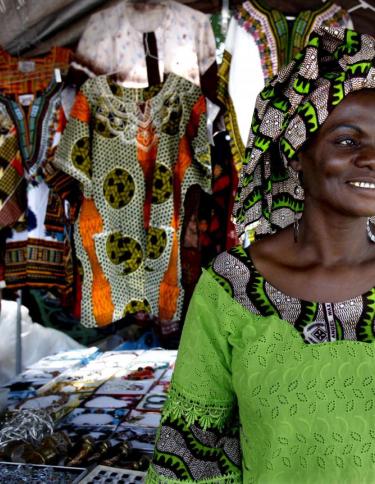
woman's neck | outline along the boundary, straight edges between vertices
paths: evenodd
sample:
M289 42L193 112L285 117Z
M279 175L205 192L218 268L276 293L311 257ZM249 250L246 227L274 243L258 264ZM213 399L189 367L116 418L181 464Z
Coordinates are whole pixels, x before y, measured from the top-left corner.
M315 211L306 209L299 223L298 246L304 253L305 260L319 261L322 267L333 267L339 265L349 265L362 262L374 257L375 249L375 245L368 238L366 225L367 221L367 217L352 217L335 213L334 215L327 210L323 212L315 213Z

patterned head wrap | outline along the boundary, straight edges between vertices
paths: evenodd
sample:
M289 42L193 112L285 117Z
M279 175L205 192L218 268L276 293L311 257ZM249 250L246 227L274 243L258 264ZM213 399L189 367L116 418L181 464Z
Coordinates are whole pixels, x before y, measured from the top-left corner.
M309 41L305 48L268 83L258 96L254 113L244 164L242 169L234 211L240 235L256 226L255 232L259 235L273 232L292 223L296 214L303 213L303 190L295 190L298 182L297 174L288 164L311 136L315 134L331 112L349 93L366 88L375 88L375 40L372 36L358 33L352 30L335 28L322 27L311 34Z

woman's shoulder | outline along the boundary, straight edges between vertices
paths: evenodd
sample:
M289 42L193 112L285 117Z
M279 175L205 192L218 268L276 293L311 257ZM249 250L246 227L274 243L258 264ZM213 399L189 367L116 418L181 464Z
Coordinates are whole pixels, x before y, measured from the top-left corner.
M237 245L215 257L206 271L231 297L235 297L235 294L241 286L245 287L249 280L251 272L253 268L248 252L242 245Z
M232 269L236 269L239 264L251 267L251 261L247 249L242 245L240 244L235 246L228 250L221 253L214 258L209 267L209 269L213 269L217 272L223 275L229 273Z
M254 263L252 256L252 250L253 246L246 248L241 245L238 245L216 257L207 271L212 277L231 297L234 302L237 303L253 315L267 318L270 316L284 319L282 315L287 316L279 310L285 307L291 308L291 299L288 295L281 292L271 285L267 281ZM300 304L300 300L294 299L293 307ZM261 241L258 243L263 245Z

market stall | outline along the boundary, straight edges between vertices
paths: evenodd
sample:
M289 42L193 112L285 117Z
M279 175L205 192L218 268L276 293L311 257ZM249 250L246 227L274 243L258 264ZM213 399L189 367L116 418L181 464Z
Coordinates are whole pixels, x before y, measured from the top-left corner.
M0 329L0 482L97 483L141 483L149 466L189 304L201 272L217 255L239 243L232 212L242 167L252 163L245 150L250 128L258 129L252 118L257 93L305 46L313 29L354 29L374 34L375 6L372 0L290 0L206 1L144 0L0 0L0 251L0 289L2 293ZM291 208L282 196L277 202L281 220ZM246 202L246 207L260 206L263 202L257 191ZM245 246L253 241L253 226L242 237ZM262 216L267 216L267 206L261 206ZM277 99L279 112L286 107ZM243 183L253 183L252 174Z

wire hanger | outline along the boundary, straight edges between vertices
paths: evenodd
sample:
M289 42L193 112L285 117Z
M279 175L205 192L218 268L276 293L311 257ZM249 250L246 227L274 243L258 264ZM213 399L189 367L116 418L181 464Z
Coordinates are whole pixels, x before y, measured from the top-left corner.
M230 19L230 13L229 0L222 0L221 19L221 29L224 36L227 32Z
M369 9L375 12L375 6L371 5L371 4L364 0L359 0L358 4L348 9L348 12L351 13L359 9Z
M144 40L145 42L145 54L146 56L156 60L159 61L159 57L155 56L152 54L151 54L148 42L148 40L147 35Z

